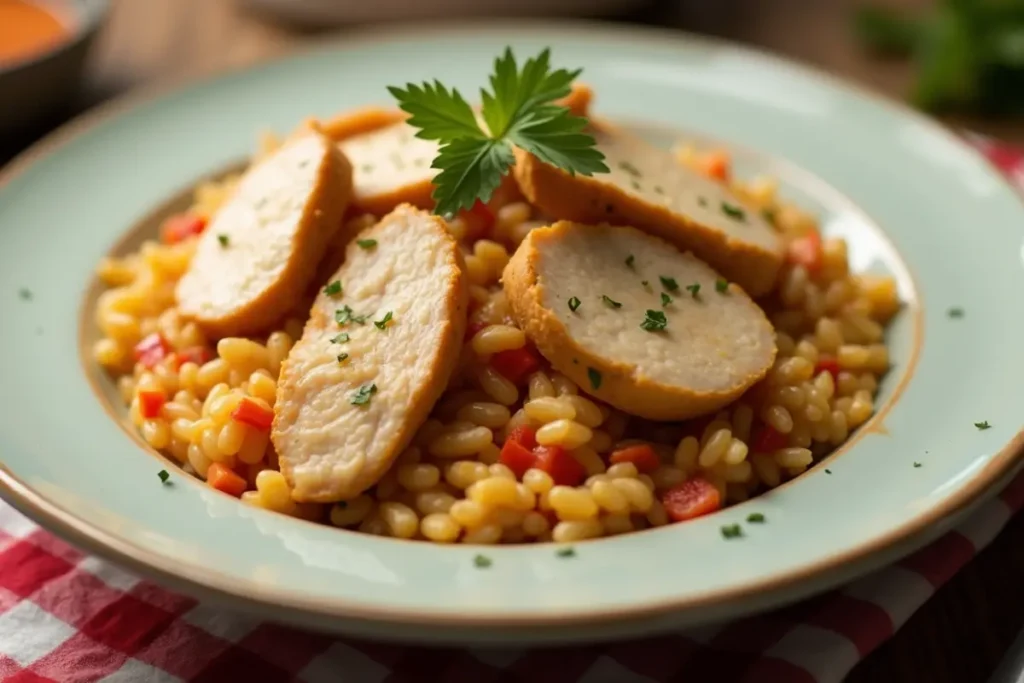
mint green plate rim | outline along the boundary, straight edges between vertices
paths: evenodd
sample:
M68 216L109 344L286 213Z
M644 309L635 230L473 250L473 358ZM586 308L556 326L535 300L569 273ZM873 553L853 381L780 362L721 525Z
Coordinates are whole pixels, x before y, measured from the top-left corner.
M76 310L90 281L79 267L93 262L153 205L242 155L256 128L268 124L285 129L307 114L324 115L359 103L340 97L332 109L277 106L278 120L263 121L257 112L238 122L240 134L197 142L211 149L178 164L172 143L146 139L147 120L170 108L179 116L226 91L242 95L267 80L271 91L289 91L283 77L361 57L363 71L338 74L359 81L358 91L389 58L385 50L474 49L473 63L421 73L426 56L410 66L408 80L450 75L460 87L481 82L492 55L509 42L523 54L550 43L556 63L587 66L584 79L595 86L598 113L704 134L766 151L769 158L790 158L849 194L890 232L907 263L882 255L883 264L902 271L914 320L905 321L905 337L924 327L920 367L906 379L907 391L856 445L827 463L837 471L868 461L897 488L876 513L862 501L878 483L856 473L840 484L820 466L775 494L686 525L578 545L578 558L555 561L553 547L440 547L359 536L251 510L180 476L170 491L156 487L155 466L92 399L82 404L85 376L62 362L53 379L67 384L81 415L30 441L48 406L29 392L0 419L0 496L67 540L170 585L249 612L309 626L401 639L559 642L686 626L738 616L819 592L904 555L946 530L1011 476L1020 464L1022 389L980 390L1024 368L1011 343L1024 324L1001 316L987 293L1024 287L1020 255L1024 208L1009 184L954 134L911 111L811 70L755 51L678 33L582 22L517 22L381 29L341 39L275 62L217 76L159 96L149 92L115 101L67 125L14 161L0 176L0 247L9 247L0 289L6 295L29 279L33 239L26 224L4 220L45 215L31 192L67 188L76 155L100 158L103 144L116 142L128 150L162 149L171 167L130 210L111 211L111 188L94 185L85 222L103 236L75 235L63 246L75 278L53 293L43 285L33 306L1 298L0 314L22 332L39 325L39 304L56 307L45 319L59 332L78 324L52 320L70 300ZM350 560L358 555L391 576L393 591L379 592L379 578L363 576L354 588L300 582L321 570L351 579L365 569L318 568L307 553L300 564L273 564L251 542L256 528L269 545L337 545ZM48 329L38 339L4 339L0 370L14 389L31 387L30 361L45 360L62 338L67 353L79 331L65 337ZM921 196L917 176L901 178L917 206L896 207L878 159L862 157L859 171L847 157L893 145L891 126L897 130L893 163L935 182L957 180L930 198ZM104 447L91 456L97 473L76 480L59 470L79 466L38 449L56 444L76 451L79 435L98 438ZM195 527L161 526L162 514L178 510L240 535L218 552L214 538ZM917 469L901 471L877 458L916 446L946 449ZM770 523L729 544L718 536L719 525L741 522L755 506L767 510ZM970 231L961 219L969 208L989 231L975 253L965 251L954 268L949 256ZM706 98L688 112L657 110L668 102L646 77ZM847 153L822 152L815 116L846 136ZM985 341L985 353L967 358L974 376L942 376L974 341ZM665 561L687 561L687 550L706 554L681 569L700 585L689 590ZM849 518L860 512L867 528L856 542L835 541L832 527L846 519L839 535L861 531ZM965 305L969 318L957 328L943 322L945 306ZM799 497L814 489L812 500L851 504L821 513ZM830 206L871 223L829 189ZM906 224L918 213L932 231L930 242ZM489 571L473 570L472 557L482 551L496 560ZM951 403L938 403L942 387L962 389ZM990 416L994 427L975 434L969 423ZM758 559L785 568L757 575ZM257 563L247 572L230 562L251 558ZM132 486L103 489L121 474ZM947 411L927 424L928 405ZM622 590L623 576L647 585ZM816 553L801 534L810 534L823 548ZM178 118L202 136L201 122ZM821 525L796 522L809 512ZM739 82L752 87L750 92L729 92ZM878 189L861 179L877 173ZM610 78L617 92L601 87Z

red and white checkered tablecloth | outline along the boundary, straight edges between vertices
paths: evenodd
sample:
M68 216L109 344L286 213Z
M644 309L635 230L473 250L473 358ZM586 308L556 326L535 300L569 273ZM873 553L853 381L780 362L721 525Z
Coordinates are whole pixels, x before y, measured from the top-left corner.
M712 628L604 645L532 650L424 648L377 644L304 632L212 609L75 550L0 502L0 677L7 683L223 683L236 680L252 683L300 682L389 683L661 683L679 680L724 683L837 683L860 660L888 638L940 587L996 536L1015 512L1024 507L1024 472L955 531L913 555L841 589L771 613ZM973 136L970 140L1024 190L1024 154Z

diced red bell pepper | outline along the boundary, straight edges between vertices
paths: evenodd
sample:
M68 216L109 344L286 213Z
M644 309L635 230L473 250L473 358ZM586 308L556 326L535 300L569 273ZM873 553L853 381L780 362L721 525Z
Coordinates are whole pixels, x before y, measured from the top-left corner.
M785 447L789 444L787 435L779 432L770 425L764 425L755 435L752 441L752 451L756 453L770 453Z
M214 358L214 354L212 350L204 346L192 346L176 353L180 365L186 362L196 363L194 364L201 366Z
M548 473L556 485L575 486L582 482L586 475L586 470L570 453L560 446L538 446L533 450L536 457L536 467Z
M142 390L138 392L140 412L143 418L150 419L158 417L162 408L166 401L165 395L161 391L147 390Z
M788 245L786 257L790 263L803 266L810 274L816 273L822 265L823 255L821 236L815 229L805 235L794 240Z
M840 369L837 359L835 357L827 356L821 356L818 361L815 368L815 375L819 374L822 372L827 372L832 375L833 380L837 380Z
M479 331L487 327L487 323L477 322L472 322L467 325L465 335L465 340L469 340L473 338Z
M148 369L152 369L156 365L165 359L171 352L171 345L158 333L152 333L141 340L134 348L134 355L135 359Z
M614 451L610 456L609 460L612 464L625 463L633 463L639 472L644 473L648 473L657 469L661 464L660 459L650 445L646 444L639 444Z
M175 244L193 236L201 234L205 229L207 222L205 218L192 214L184 213L169 217L161 226L161 241L165 244Z
M515 441L528 449L534 449L538 445L536 439L535 430L528 426L522 425L512 429L507 436L506 441Z
M729 157L726 153L719 151L715 151L705 155L698 161L698 167L703 174L713 179L723 182L728 181L730 173L730 161Z
M247 483L245 479L222 463L214 463L210 465L207 474L207 482L209 486L235 497L240 497L245 491L247 487Z
M465 241L471 243L489 236L492 232L495 221L495 215L488 205L478 200L477 200L470 209L463 211L462 218L466 225L466 230Z
M722 507L720 494L717 488L704 478L698 477L686 481L666 491L662 496L662 502L670 519L677 522L689 520L716 511Z
M518 349L502 351L493 355L490 362L492 367L514 384L519 385L525 380L527 376L540 368L540 360L536 353L526 346Z
M500 463L505 465L514 473L516 477L521 479L524 473L529 469L533 467L537 459L536 455L527 447L515 440L508 439L502 447L499 458Z
M231 415L232 419L250 426L261 431L269 431L273 422L274 414L272 410L265 408L248 397L242 399Z

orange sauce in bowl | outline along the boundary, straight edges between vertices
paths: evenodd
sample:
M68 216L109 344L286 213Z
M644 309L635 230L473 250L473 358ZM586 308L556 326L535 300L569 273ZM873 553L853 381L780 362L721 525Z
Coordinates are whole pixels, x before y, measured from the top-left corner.
M0 66L29 59L52 49L69 38L72 30L62 19L44 6L27 0L0 0Z

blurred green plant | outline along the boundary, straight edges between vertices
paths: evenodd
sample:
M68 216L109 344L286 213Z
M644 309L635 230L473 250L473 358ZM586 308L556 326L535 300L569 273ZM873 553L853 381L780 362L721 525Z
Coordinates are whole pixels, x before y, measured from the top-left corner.
M878 6L866 6L859 9L855 18L855 31L863 45L880 56L913 58L918 70L910 99L918 106L931 112L958 111L991 115L1024 115L1024 0L940 0L937 7L921 15L911 15Z

